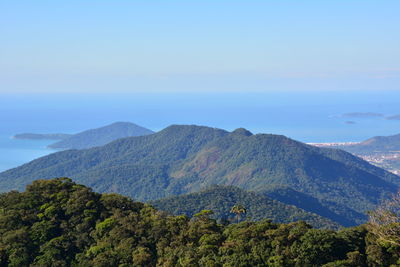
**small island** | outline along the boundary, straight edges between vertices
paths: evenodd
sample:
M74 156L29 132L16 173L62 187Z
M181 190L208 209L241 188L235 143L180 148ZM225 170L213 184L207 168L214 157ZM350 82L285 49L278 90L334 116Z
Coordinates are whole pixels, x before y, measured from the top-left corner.
M73 135L67 134L58 133L52 134L45 134L27 133L23 133L21 134L17 134L11 137L14 139L33 140L63 140L72 136Z

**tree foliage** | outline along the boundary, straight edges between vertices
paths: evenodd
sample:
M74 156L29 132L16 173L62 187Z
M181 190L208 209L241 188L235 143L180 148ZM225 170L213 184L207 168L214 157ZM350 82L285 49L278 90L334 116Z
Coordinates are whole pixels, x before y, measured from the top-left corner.
M214 212L213 218L221 222L237 222L238 219L235 213L231 213L232 207L237 206L237 203L241 203L246 209L246 213L239 217L239 221L249 219L255 221L266 219L270 219L274 222L287 223L302 220L317 228L323 228L338 229L340 225L313 213L307 212L294 206L285 204L281 202L272 199L259 193L247 191L233 186L217 186L215 185L196 193L192 193L158 200L149 202L158 209L162 210L174 215L186 215L190 217L202 210L208 209Z
M397 252L378 241L373 232L368 232L368 228L362 226L335 231L314 229L303 221L286 224L273 223L269 219L258 222L245 221L237 224L222 225L210 218L211 211L204 210L196 217L191 219L185 216L170 216L147 205L116 194L99 194L84 186L76 184L66 178L34 181L23 193L13 191L0 195L0 266L187 266L388 266L399 260Z
M369 220L367 226L369 233L368 237L369 241L376 244L375 246L371 247L371 256L380 259L383 264L400 264L399 258L400 256L400 191L397 194L393 195L391 199L385 201L375 210L370 213ZM382 255L386 255L386 257L382 257Z

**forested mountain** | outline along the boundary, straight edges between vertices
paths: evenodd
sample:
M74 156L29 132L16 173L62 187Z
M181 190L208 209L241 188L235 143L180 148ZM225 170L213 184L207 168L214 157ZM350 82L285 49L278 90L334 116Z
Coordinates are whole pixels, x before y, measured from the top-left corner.
M349 145L341 145L335 147L349 152L354 154L366 160L372 164L379 167L396 174L400 176L400 134L389 136L377 136L364 141L360 143Z
M57 149L83 149L100 146L104 145L120 138L128 137L133 136L141 136L150 134L155 133L150 130L129 122L117 122L110 125L105 126L100 128L87 130L80 133L75 134L56 143L49 145L50 148Z
M297 207L308 211L309 212L320 215L320 216L331 219L340 224L345 226L349 226L362 223L366 221L367 217L366 213L359 212L351 208L346 205L340 204L336 202L330 201L325 200L321 198L316 198L307 194L297 191L290 187L286 186L273 186L264 192L265 195L273 199L289 205L293 205ZM356 198L354 201L358 201Z
M282 186L316 201L307 203L314 206L301 205L304 210L314 212L323 209L328 211L324 216L347 225L357 224L366 219L363 213L373 208L385 195L398 191L399 177L387 172L341 150L318 148L301 143L279 135L263 134L254 135L242 128L232 132L206 127L190 125L174 125L152 135L120 139L104 146L85 150L72 150L59 152L46 156L0 174L0 187L2 191L20 189L35 179L67 176L100 192L117 192L141 200L152 200L174 195L195 192L214 184L232 185L245 189L273 195L276 190L282 191ZM296 201L296 195L287 194L279 200L291 204Z
M400 152L400 134L389 136L377 136L369 139L357 144L352 145L348 145L338 146L338 148L343 149L349 152L356 154L363 155L380 154L385 153Z
M184 215L191 217L203 210L213 210L212 218L224 221L237 222L237 221L270 219L274 222L283 223L288 223L302 220L317 228L323 228L338 229L339 225L327 219L312 213L307 212L294 206L288 205L272 199L263 195L254 192L250 192L231 186L213 186L200 192L187 194L158 200L149 203L159 210L165 211L174 215ZM231 212L231 208L236 205L242 205L246 210L243 215L237 216Z
M335 231L313 229L303 222L284 224L277 224L267 220L259 222L244 222L237 224L222 225L209 218L211 211L203 211L197 214L191 219L185 216L170 216L147 205L116 194L101 194L95 193L85 186L75 184L70 179L36 180L22 193L14 191L0 195L0 266L11 267L38 266L106 266L110 267L139 266L277 266L396 266L399 262L400 250L398 244L382 239L378 235L380 226L367 225Z

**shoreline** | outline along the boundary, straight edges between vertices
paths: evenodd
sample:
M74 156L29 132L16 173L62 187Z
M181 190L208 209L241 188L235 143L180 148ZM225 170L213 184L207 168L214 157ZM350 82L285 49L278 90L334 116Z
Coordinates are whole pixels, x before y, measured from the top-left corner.
M327 142L325 143L307 143L305 144L319 147L330 147L345 146L349 146L358 145L362 143L360 142Z

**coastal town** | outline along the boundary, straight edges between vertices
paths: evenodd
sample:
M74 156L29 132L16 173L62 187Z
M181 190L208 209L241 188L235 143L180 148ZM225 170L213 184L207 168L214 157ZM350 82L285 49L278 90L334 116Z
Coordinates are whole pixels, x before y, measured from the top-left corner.
M309 145L320 147L331 147L331 148L343 146L348 146L360 144L360 142L331 142L327 143L306 143Z
M391 153L387 153L367 155L359 155L359 157L376 166L387 170L397 175L400 175L400 152L395 152Z

